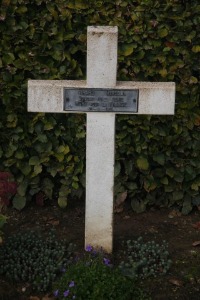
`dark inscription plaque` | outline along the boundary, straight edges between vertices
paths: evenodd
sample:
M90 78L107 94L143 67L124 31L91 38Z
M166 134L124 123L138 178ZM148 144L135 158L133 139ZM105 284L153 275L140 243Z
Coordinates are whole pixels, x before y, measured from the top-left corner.
M135 89L135 90L110 89L82 88L64 88L64 110L67 111L92 112L124 112L131 113L129 112L138 113L138 102L139 90Z

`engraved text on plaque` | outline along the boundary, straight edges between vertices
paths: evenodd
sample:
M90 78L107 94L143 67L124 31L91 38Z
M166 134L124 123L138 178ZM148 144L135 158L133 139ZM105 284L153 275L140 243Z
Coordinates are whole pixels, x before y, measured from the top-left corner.
M137 113L138 109L138 98L139 92L137 89L133 90L113 89L106 89L86 88L80 89L82 88L64 88L64 111L74 111L91 112L89 111L98 112L133 112Z

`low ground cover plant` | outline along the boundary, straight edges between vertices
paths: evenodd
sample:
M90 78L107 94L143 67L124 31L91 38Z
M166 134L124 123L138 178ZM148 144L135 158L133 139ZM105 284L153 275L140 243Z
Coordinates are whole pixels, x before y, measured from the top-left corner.
M86 249L87 253L82 257L78 258L74 264L69 265L67 269L63 275L54 285L54 294L57 299L62 300L67 299L94 300L100 300L104 299L111 300L111 299L116 300L129 300L135 299L140 300L145 299L149 299L137 285L134 281L127 277L123 276L119 269L114 267L111 263L109 257L108 259L102 251L94 251L92 247L88 246Z
M118 265L113 265L109 256L101 249L95 249L88 244L84 253L79 253L75 252L75 245L66 243L66 241L56 239L55 231L51 230L47 235L32 231L17 234L6 239L0 247L0 275L14 282L20 282L29 283L33 290L46 292L52 290L55 298L59 300L69 299L92 300L100 300L104 299L109 300L127 300L138 299L136 300L150 299L139 286L139 280L151 276L166 274L171 264L169 257L168 247L165 241L161 246L153 241L146 242L140 237L136 240L130 240L125 243L123 253L116 260L125 259Z
M29 232L17 234L8 238L0 248L0 275L4 275L6 278L15 282L29 282L33 288L38 291L46 291L51 285L61 271L61 266L66 266L72 258L72 251L73 245L71 244L66 246L65 241L57 241L54 230L51 230L47 236L42 235L37 232Z
M165 240L161 245L153 241L144 242L142 237L140 237L136 240L128 240L125 245L124 256L124 261L121 262L119 266L123 274L130 277L135 278L145 278L150 276L154 276L166 274L169 269L171 265L171 261L169 258L168 245Z

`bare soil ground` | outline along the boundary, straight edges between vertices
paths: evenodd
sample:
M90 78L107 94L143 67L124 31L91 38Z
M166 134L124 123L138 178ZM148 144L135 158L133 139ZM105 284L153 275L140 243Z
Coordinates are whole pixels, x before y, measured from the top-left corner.
M114 249L113 254L115 261L120 259L120 251L122 248L122 241L130 239L136 239L141 235L145 241L153 240L161 244L164 239L168 242L169 246L170 258L173 262L170 270L167 275L157 278L152 278L144 280L139 283L145 291L149 293L153 300L170 300L174 299L185 300L196 300L200 299L200 211L196 211L187 216L183 216L173 210L165 209L153 209L141 214L135 214L127 202L123 212L114 215ZM84 202L71 202L65 211L57 207L56 203L42 207L31 205L22 211L19 212L10 208L6 210L6 214L9 218L7 223L4 228L5 237L13 234L31 229L39 229L44 232L53 227L55 228L59 237L65 237L68 241L76 244L79 251L82 251L84 247L84 223L85 213ZM38 300L43 298L45 295L38 295L33 293L28 285L17 285L7 282L4 278L0 278L0 299L12 300L17 299L23 300L28 299Z

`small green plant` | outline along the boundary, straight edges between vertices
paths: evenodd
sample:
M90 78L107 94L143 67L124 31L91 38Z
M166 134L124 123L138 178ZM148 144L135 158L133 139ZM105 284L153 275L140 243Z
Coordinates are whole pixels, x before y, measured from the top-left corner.
M136 300L148 299L141 289L136 286L133 280L122 275L119 269L113 267L109 260L102 251L98 252L94 251L90 245L86 249L87 253L82 257L78 258L74 263L68 266L65 273L54 285L54 295L57 299L62 300L66 299L93 300L100 300L104 299L109 300L127 300L138 299Z
M134 278L145 278L151 276L157 277L157 275L166 274L169 269L171 264L171 260L169 258L168 246L165 240L161 246L153 241L150 241L144 244L142 237L139 237L136 241L128 240L126 244L126 249L124 253L125 260L120 263L119 267L124 275Z
M0 249L0 275L5 275L5 277L16 282L20 281L25 282L29 282L33 288L39 291L46 291L59 273L61 273L61 268L66 267L72 257L73 246L71 243L67 248L64 242L56 240L55 233L52 229L46 237L34 232L21 233L13 236L7 239Z

